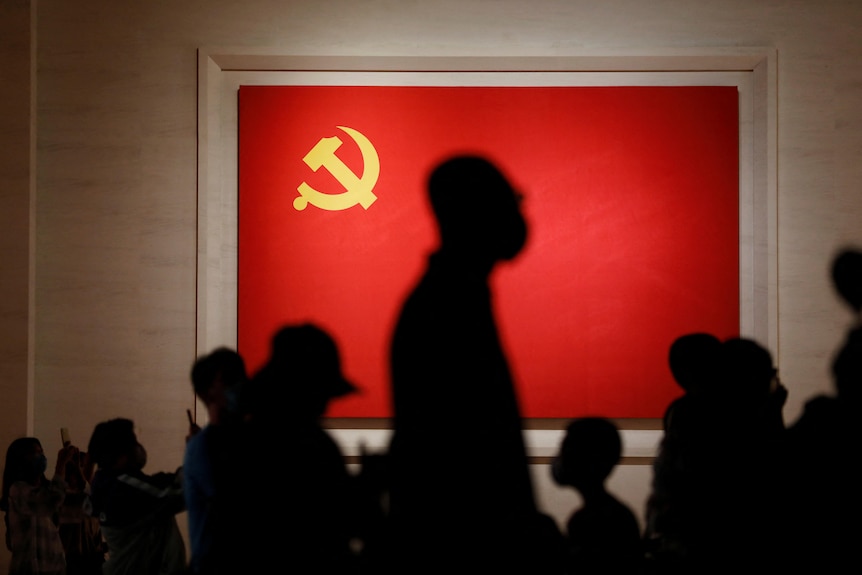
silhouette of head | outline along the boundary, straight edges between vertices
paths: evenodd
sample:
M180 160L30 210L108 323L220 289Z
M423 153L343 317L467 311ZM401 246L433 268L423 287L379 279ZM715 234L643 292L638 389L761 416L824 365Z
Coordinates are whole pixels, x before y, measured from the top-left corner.
M732 338L722 343L722 363L723 387L726 392L737 398L760 398L768 396L776 372L769 351L752 340L744 338Z
M16 482L21 481L32 483L44 475L47 462L40 441L34 437L23 437L13 441L7 449L3 474L2 498L0 496L0 509L8 512L8 498L11 485Z
M553 464L554 479L558 484L573 487L580 490L602 485L621 458L622 444L618 429L611 421L604 418L584 418L575 420L569 424L558 455Z
M700 391L714 379L722 343L717 337L707 333L691 333L678 337L672 344L669 351L669 367L676 382L687 392L695 392Z
M117 418L97 424L91 436L88 446L90 456L100 468L118 471L139 470L145 466L147 457L146 451L138 441L134 429L134 423L130 419Z
M466 254L473 254L491 262L512 259L520 252L526 241L527 227L519 206L519 196L501 172L486 159L472 156L458 156L443 162L430 175L428 186L431 205L438 223L443 247L449 247Z
M192 384L196 395L205 401L208 392L215 383L220 380L227 386L239 384L246 380L246 372L244 360L236 351L222 347L215 350L210 353L200 357L194 364L191 373Z
M222 347L196 359L191 371L191 380L196 395L208 406L215 406L222 415L236 414L240 411L239 400L240 389L247 380L247 374L244 360L237 352L228 348Z
M854 249L845 249L839 253L833 261L831 272L834 287L843 300L858 314L862 308L862 252Z
M329 401L355 391L356 387L343 376L338 351L334 341L323 329L311 324L284 326L273 337L270 359L254 379L261 384L262 401L271 402L270 408L285 410L292 415L317 417L323 414Z

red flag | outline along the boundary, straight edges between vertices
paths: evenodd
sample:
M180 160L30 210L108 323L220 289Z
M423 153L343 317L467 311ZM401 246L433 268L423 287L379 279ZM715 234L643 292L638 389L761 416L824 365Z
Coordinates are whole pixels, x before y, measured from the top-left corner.
M501 335L515 377L524 416L569 418L590 414L618 418L660 417L669 401L680 394L667 365L667 349L678 335L703 330L724 338L739 334L738 101L736 87L548 87L242 86L239 99L239 195L238 346L252 370L260 367L268 356L270 336L283 324L311 320L331 333L340 346L345 372L363 391L331 406L330 417L389 417L388 345L400 305L422 272L437 236L425 194L425 178L438 162L457 153L481 154L497 164L524 196L523 208L531 230L527 245L519 257L496 272L492 280Z

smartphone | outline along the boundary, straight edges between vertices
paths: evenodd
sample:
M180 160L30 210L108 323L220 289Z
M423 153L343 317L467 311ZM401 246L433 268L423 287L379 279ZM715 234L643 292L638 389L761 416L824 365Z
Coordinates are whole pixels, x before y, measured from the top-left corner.
M190 409L186 409L187 416L189 423L190 426L194 426L195 424L192 414L192 413Z
M62 445L65 446L71 444L71 440L70 435L68 428L64 427L60 429L61 441Z

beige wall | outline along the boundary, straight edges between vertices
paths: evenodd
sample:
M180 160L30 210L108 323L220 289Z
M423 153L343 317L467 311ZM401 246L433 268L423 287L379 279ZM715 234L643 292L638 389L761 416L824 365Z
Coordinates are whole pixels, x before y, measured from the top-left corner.
M31 364L30 326L31 322L30 295L32 286L30 260L32 241L31 177L35 149L31 98L34 89L31 76L31 9L24 0L0 3L0 87L0 171L0 401L3 408L0 420L0 435L3 439L4 449L8 439L27 434L32 424L32 404L30 400Z
M32 226L33 211L31 206L33 165L35 153L33 99L35 88L32 75L35 69L31 53L34 15L28 2L24 0L0 1L0 441L3 456L10 440L32 433L32 361L31 328L33 316L31 312L32 277L31 270ZM0 549L0 569L6 570L8 554L4 544Z
M196 50L203 46L250 47L300 55L569 56L584 51L650 48L774 47L778 56L778 364L791 396L786 415L792 422L809 396L829 388L827 365L850 317L835 300L826 273L830 256L845 242L862 243L862 105L861 4L852 0L811 1L687 0L593 2L585 0L439 0L433 1L342 0L294 2L203 0L138 2L42 0L36 13L36 82L31 81L29 17L36 1L0 0L0 292L0 445L32 429L51 455L59 446L58 427L70 427L75 442L84 445L95 422L118 415L134 418L151 456L150 469L175 467L181 460L186 423L183 411L193 404L186 374L195 353L196 273ZM634 506L642 506L650 475L646 466L619 469L614 485ZM554 491L542 480L542 499L562 518L576 499ZM30 163L30 120L37 121L36 164ZM28 371L32 369L33 414L28 416ZM35 119L28 112L32 89L37 97ZM29 222L35 200L35 228Z

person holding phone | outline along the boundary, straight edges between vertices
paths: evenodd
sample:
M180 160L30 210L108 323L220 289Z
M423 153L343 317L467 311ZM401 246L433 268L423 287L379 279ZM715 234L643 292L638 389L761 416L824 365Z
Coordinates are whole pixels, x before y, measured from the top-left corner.
M70 444L66 445L59 451L53 478L49 481L45 474L47 463L40 441L34 437L26 437L12 441L7 451L3 476L3 489L0 507L5 513L7 547L12 553L9 575L61 575L65 573L65 555L54 517L64 500L66 487L63 477L66 464L77 454L78 449Z
M240 392L247 379L244 361L236 351L226 348L219 348L195 360L191 372L191 380L196 396L205 403L209 423L202 429L196 425L188 409L190 429L184 460L184 491L188 515L191 552L190 571L194 574L214 573L225 566L225 553L233 548L219 544L223 540L233 541L232 522L224 518L234 516L226 504L232 501L226 494L236 490L237 479L235 475L243 471L236 469L235 456L243 449L241 435Z
M94 471L94 464L86 451L78 451L66 465L64 472L64 478L66 482L66 491L64 500L58 514L58 527L66 558L66 575L101 575L105 556L105 551L98 519L88 514L90 486ZM64 447L72 444L68 428L61 428L61 440Z
M138 441L132 420L119 418L99 423L94 430L88 446L88 451L98 467L92 483L92 513L99 518L102 533L108 546L108 558L103 567L103 575L178 575L187 573L185 547L175 516L185 509L182 485L182 472L147 474L143 472L147 457L146 450Z

